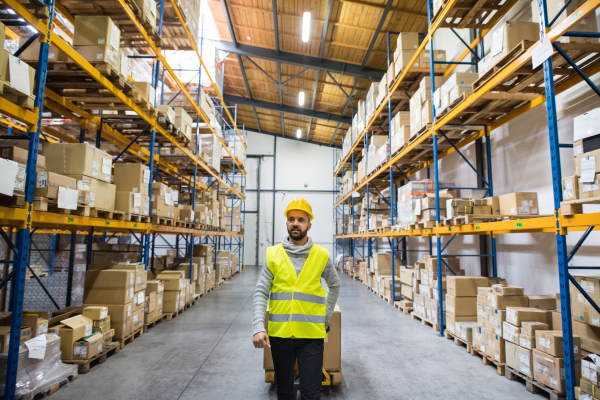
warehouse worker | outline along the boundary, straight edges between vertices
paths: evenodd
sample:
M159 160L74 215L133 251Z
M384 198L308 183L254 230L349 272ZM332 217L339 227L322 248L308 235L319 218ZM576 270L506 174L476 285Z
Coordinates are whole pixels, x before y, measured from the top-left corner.
M294 387L294 369L297 359L299 368L301 399L306 400L320 399L324 344L324 339L329 326L328 322L334 310L340 290L340 281L327 249L317 245L307 236L313 217L311 205L302 198L293 199L284 212L288 234L281 244L267 248L266 259L264 263L254 292L253 341L255 348L270 347L272 355L277 385L277 400L296 399ZM268 335L265 331L264 322L268 298L269 310ZM320 286L322 277L329 289L328 293Z

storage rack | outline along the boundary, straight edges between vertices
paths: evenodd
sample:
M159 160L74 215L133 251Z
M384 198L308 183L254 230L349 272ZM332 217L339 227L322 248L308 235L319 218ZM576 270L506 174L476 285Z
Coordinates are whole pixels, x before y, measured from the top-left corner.
M436 201L436 223L433 228L413 229L374 234L340 234L336 225L335 241L349 239L352 243L350 255L355 256L354 240L368 239L368 256L372 255L371 241L386 237L395 240L410 237L436 238L438 276L442 276L442 252L456 235L492 235L493 276L497 274L494 241L497 235L528 232L555 233L557 245L565 367L566 394L569 400L574 399L575 377L569 283L573 284L599 313L600 309L568 272L572 269L594 269L598 267L573 267L568 264L594 228L600 221L600 213L562 215L560 209L562 198L560 159L560 149L574 146L558 142L555 96L584 81L600 96L600 91L588 77L600 71L599 59L585 55L600 53L600 44L575 45L559 44L558 39L563 36L600 38L600 33L578 32L571 31L583 19L600 7L600 0L588 0L568 18L556 25L548 21L546 0L538 0L541 37L549 40L555 53L545 60L542 67L532 68L532 55L542 44L542 40L533 44L501 68L462 102L436 120L428 130L396 154L390 154L389 160L378 170L360 182L353 182L353 188L339 199L334 198L334 218L343 213L349 202L351 213L354 218L353 193L369 193L369 184L382 183L383 175L389 173L387 184L397 184L403 179L409 180L417 171L427 167L427 178L433 166ZM493 194L489 137L492 131L545 102L547 111L549 132L554 201L554 212L552 216L451 226L440 226L438 161L481 138L486 138L487 181L479 174L489 190L489 195ZM517 84L540 87L539 93L527 96L517 90L509 90L518 105L505 113L489 118L490 122L481 127L467 124L460 126L468 135L445 150L438 147L441 138L456 120L468 121L467 109L488 98L497 86L509 81L523 67L531 70L530 78L519 80ZM390 116L391 102L399 91L419 83L409 81L410 74L419 70L411 67L428 44L433 54L432 36L439 28L454 27L449 21L459 0L450 0L438 14L432 17L432 4L428 1L429 31L416 53L394 83L388 94L350 151L334 169L334 185L337 190L339 174L350 168L354 173L355 153L363 143L367 146L369 133L379 115L387 110ZM443 72L447 77L468 54L478 55L476 47L517 1L506 1L486 25L478 24L479 35L457 59ZM433 154L404 170L397 166L412 151L425 144L428 139L433 146ZM571 250L567 252L566 237L569 232L585 232ZM440 335L444 330L441 285L439 287ZM392 277L397 249L392 244ZM429 71L430 77L437 73L432 62ZM449 238L442 249L440 240L444 237ZM435 82L432 77L431 91L435 91ZM538 74L543 69L543 80ZM398 170L395 177L393 167ZM395 191L391 190L391 201ZM342 255L346 254L342 244ZM432 116L437 115L434 107ZM558 14L565 11L566 5Z
M68 34L67 22L73 24L75 15L86 14L79 7L84 7L94 2L80 2L43 0L27 3L10 0L2 0L3 6L11 9L21 20L4 16L1 21L8 26L31 26L39 32L40 49L35 82L35 102L31 111L0 97L0 113L8 118L1 121L9 134L1 139L29 140L29 155L26 168L25 208L0 207L0 234L13 254L12 258L0 261L6 267L0 287L9 291L9 308L12 313L11 336L5 382L4 399L14 399L26 272L27 267L41 284L39 278L29 267L31 237L34 232L67 232L71 234L69 269L69 283L72 279L76 238L77 233L89 234L87 255L90 262L94 234L131 235L143 244L142 258L147 268L157 235L176 235L176 245L179 250L180 235L187 241L184 252L193 257L193 244L196 237L219 242L221 237L227 237L230 250L236 240L240 259L240 269L243 264L243 234L238 232L223 232L128 221L44 212L32 210L38 148L41 137L49 141L54 141L51 137L70 143L86 141L86 129L95 131L96 148L105 143L118 146L122 151L113 162L124 156L133 157L149 165L151 174L149 192L153 181L158 182L159 171L173 183L177 181L193 193L194 200L196 188L208 189L199 178L205 175L231 195L232 204L243 204L245 198L242 192L234 188L236 179L244 186L246 172L222 137L218 138L231 158L223 173L214 171L198 158L198 146L191 151L184 146L158 123L150 108L141 108L123 90L82 57L51 28L56 25ZM162 72L163 96L165 75L172 81L193 107L196 123L196 135L200 129L200 120L206 124L205 130L215 134L215 130L199 107L200 85L195 100L165 59L162 44L177 41L181 48L194 51L200 63L198 74L208 71L196 42L196 35L190 32L176 0L159 0L158 28L149 33L134 11L135 3L123 0L113 0L110 5L112 18L118 17L133 47L146 49L148 56L135 56L153 59L152 85L158 89L159 73ZM96 83L98 88L107 90L122 110L133 111L137 116L94 115L91 110L83 109L58 92L53 84L56 73L50 69L48 59L49 43L66 53L79 69L78 74ZM50 126L42 125L42 112L45 107L80 125L79 141ZM155 149L162 144L177 147L191 162L184 168L177 167ZM229 126L229 140L245 140L245 134L241 132L228 107L221 107L222 114L230 119L219 118L219 123ZM139 133L132 135L119 130L119 126L125 119L140 126ZM170 27L177 23L185 33L184 38L178 37L172 28L162 30L166 12L170 13ZM223 106L222 90L211 80L212 90ZM139 144L143 139L149 144L147 148ZM14 232L17 240L13 243Z

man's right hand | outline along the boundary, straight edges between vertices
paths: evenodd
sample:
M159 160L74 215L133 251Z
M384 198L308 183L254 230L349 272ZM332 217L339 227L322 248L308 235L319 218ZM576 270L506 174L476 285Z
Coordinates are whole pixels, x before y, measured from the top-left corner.
M254 335L253 338L253 343L255 348L258 348L271 347L270 345L269 338L266 332L262 331L264 332L259 332Z

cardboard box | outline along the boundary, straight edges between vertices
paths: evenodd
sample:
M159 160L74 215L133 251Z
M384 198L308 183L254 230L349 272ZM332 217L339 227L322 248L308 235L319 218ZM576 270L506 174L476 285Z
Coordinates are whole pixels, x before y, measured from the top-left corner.
M534 23L517 21L508 21L503 24L498 24L492 33L491 38L494 44L492 47L490 55L492 56L491 65L493 66L524 40L527 40L535 42L539 40L539 27L538 23Z
M112 50L116 51L120 50L121 32L109 16L86 16L76 15L73 38L73 46L109 46Z
M492 307L497 309L504 310L508 307L528 307L528 296L506 296L498 295L491 293L488 296L488 304Z
M27 164L28 156L28 150L17 146L10 145L2 145L0 148L0 157L17 162L17 163L25 165ZM45 156L38 154L37 158L36 167L36 172L45 171L46 169ZM36 58L37 61L37 55Z
M535 331L536 343L536 348L545 353L554 356L559 357L563 355L563 342L562 340L563 336L562 331L550 331L539 330ZM573 347L573 353L575 357L581 356L580 347L581 349L580 338L574 334L572 341Z
M104 335L100 333L94 333L74 343L73 356L74 354L73 360L84 360L89 359L103 351Z
M90 304L111 305L127 304L133 301L135 280L135 272L126 270L98 270L90 269L85 273L84 296L84 303Z
M456 316L475 316L477 312L476 297L456 297L450 294L446 294L445 298L446 300L446 308L448 312L453 314Z
M492 290L494 294L503 295L505 296L524 295L524 288L514 286L506 285L492 285Z
M180 275L166 274L164 271L157 275L156 279L162 281L164 286L163 286L165 291L178 291L184 289L186 281L185 279L180 277Z
M94 208L111 211L115 209L116 189L115 185L83 175L67 175L73 178L84 183L89 186L90 196L90 206Z
M122 339L133 331L131 330L132 322L131 324L132 312L132 303L127 304L119 305L106 305L110 319L110 324L112 329L114 329L114 339ZM84 303L84 308L90 306L94 306L97 304L88 304Z
M36 70L20 59L10 54L3 50L0 59L0 75L6 75L6 82L10 82L10 87L12 92L16 92L21 95L26 96L32 96L35 84L35 76Z
M150 176L150 171L147 165L139 163L134 163L130 164L115 164L114 169L114 184L116 185L117 191L139 193L146 195L148 195L148 187Z
M92 320L97 321L103 320L107 318L108 316L108 309L107 307L99 306L89 306L84 308L83 309L83 315Z
M533 378L532 359L532 351L517 345L510 342L505 342L505 348L506 364L513 369L526 375Z
M583 350L597 354L600 354L600 328L574 320L572 321L573 335L580 337L581 346ZM560 330L560 325L555 327ZM556 313L559 317L560 317L560 313Z
M146 297L145 301L144 310L145 313L148 313L156 311L156 292L150 292Z
M593 385L597 385L599 381L600 363L600 357L595 354L590 354L583 357L582 362L582 377Z
M447 286L448 294L459 297L476 297L478 294L478 288L488 286L488 277L460 276L448 276L448 282Z
M600 195L600 173L596 173L592 182L583 182L580 178L578 189L580 199L585 199L599 197Z
M163 313L176 313L179 309L179 305L181 295L182 296L182 290L167 290L163 292ZM185 293L183 293L183 296L185 296Z
M562 178L562 183L563 201L575 200L579 199L579 177L576 175L572 176Z
M164 282L160 280L152 280L146 282L146 288L147 292L155 292L158 294L163 292L164 290Z
M472 333L474 328L475 330L476 326L476 322L456 322L455 325L455 332L457 336L466 341L471 343L472 341Z
M447 312L445 313L446 321L446 329L447 329L454 334L456 334L455 329L457 323L462 322L476 322L476 317L474 316L457 316L452 313Z
M36 172L36 185L34 191L34 197L45 197L51 200L57 201L60 187L76 190L77 188L77 179L51 172Z
M148 196L138 193L128 192L121 192L117 191L115 195L115 205L114 207L115 211L119 211L128 214L144 215L148 215L148 213L144 211L144 205L147 204L149 199Z
M600 394L600 388L593 383L585 379L585 367L583 365L586 359L582 359L582 378L584 378L580 380L580 393L577 393L577 388L575 388L576 393L575 397L576 399L580 399L584 400L585 398L581 395L585 394L589 395L588 400L596 400Z
M529 308L535 308L543 310L552 310L556 309L556 299L555 295L528 295L529 301Z
M410 61L416 54L416 50L402 50L394 54L396 55L394 60L395 72L396 77L401 73L403 69L407 68ZM413 68L420 68L419 58L418 57L413 66Z
M49 171L65 175L82 175L110 182L110 175L112 171L112 159L108 158L109 162L104 161L103 152L91 145L86 143L47 143L44 149L44 153L46 158L46 166Z
M572 318L578 321L595 326L600 326L600 316L579 291L579 290L570 283L571 303L571 308ZM600 278L595 276L583 277L574 276L575 279L581 287L585 290L587 294L596 304L600 304Z
M538 204L537 193L533 192L518 192L499 196L500 212L501 215L539 215L539 208Z
M548 325L547 323L537 322L531 322L527 321L527 322L523 321L521 327L521 333L524 334L528 336L535 336L535 331L540 330L550 330Z
M48 332L48 319L42 317L46 316L39 313L24 312L22 316L22 326L27 326L31 328L31 337L33 338L39 336Z
M511 342L515 344L519 344L519 336L521 332L521 328L513 325L508 322L504 321L503 323L502 336L506 341Z
M62 353L61 357L65 360L74 360L74 344L81 339L92 334L93 324L92 320L82 315L72 317L62 320L58 326L53 329L58 329L58 334L61 338L60 343L60 349Z
M506 310L506 320L510 323L515 326L520 327L523 321L533 322L550 323L552 317L551 312L545 310L541 310L533 308L507 307Z
M140 94L142 98L153 104L156 96L155 95L155 89L150 82L132 82L134 88L136 92Z
M143 306L142 308L132 313L132 332L134 332L142 328L143 328L144 320L144 313Z
M498 362L502 363L506 363L505 352L505 341L503 337L499 335L496 335L492 333L488 333L487 336L486 348L485 350L487 355Z
M400 50L416 50L419 45L419 40L418 33L414 32L400 32L397 38L396 45L396 49L394 53L394 57Z
M92 64L109 64L118 71L120 70L119 55L119 51L114 49L108 45L100 45L96 46L79 46L75 47L75 49L81 57L82 57L87 61Z
M503 332L503 324L506 320L506 311L502 310L496 309L488 305L485 308L485 318L484 325L485 329L497 335L502 336Z
M564 369L564 358L551 356L537 349L533 349L533 375L535 380L561 393L565 393L565 382L563 373ZM574 359L575 378L575 383L579 382L581 375L581 358L579 357Z

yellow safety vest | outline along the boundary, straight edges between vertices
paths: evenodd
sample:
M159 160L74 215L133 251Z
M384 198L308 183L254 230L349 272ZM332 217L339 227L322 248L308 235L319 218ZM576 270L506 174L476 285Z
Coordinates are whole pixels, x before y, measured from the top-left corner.
M324 324L326 316L326 291L321 287L320 279L329 258L327 249L313 244L309 255L301 272L298 276L283 246L279 245L267 248L267 265L273 276L269 305L269 313L268 332L269 336L285 338L293 337L298 338L325 338L326 333Z

